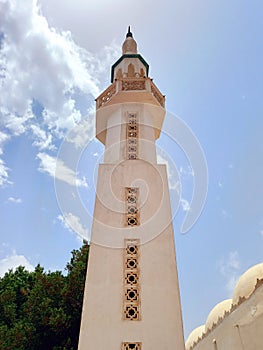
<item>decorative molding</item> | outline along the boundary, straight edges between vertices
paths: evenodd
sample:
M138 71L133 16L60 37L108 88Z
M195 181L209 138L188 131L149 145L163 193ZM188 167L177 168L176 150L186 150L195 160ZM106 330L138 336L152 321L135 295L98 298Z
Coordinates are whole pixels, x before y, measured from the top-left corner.
M255 290L261 286L263 285L263 278L261 279L257 279L256 285L255 286Z
M146 89L145 78L133 79L129 78L131 79L123 79L122 82L122 91L139 90L144 90Z
M162 94L153 82L151 80L151 92L152 94L158 102L162 107L165 107L165 96L163 95Z
M140 224L139 219L138 201L139 199L139 188L131 187L127 187L126 189L125 187L126 201L126 225L129 226L134 227L132 226L137 226Z
M139 264L139 253L140 239L125 239L124 258L124 277L123 300L123 319L130 321L138 321L141 319L140 302L140 287ZM128 348L123 349L138 349L136 348ZM129 343L122 343L125 344L131 344Z
M132 160L137 159L138 155L138 139L139 127L137 121L137 117L136 113L128 113L128 120L126 126L126 141L127 159Z
M114 76L114 72L116 67L126 58L138 58L144 66L146 70L146 75L148 78L149 66L147 62L146 62L140 54L124 54L115 62L111 69L111 82L113 82Z
M124 91L143 91L143 90L147 91L146 86L146 80L150 81L150 91L159 104L164 108L165 106L165 97L159 90L153 82L148 78L140 77L136 77L136 75L135 74L135 78L124 78L120 79L121 85L121 90ZM116 94L117 90L116 85L117 81L114 81L96 100L96 107L97 109L104 106L107 102L111 100L112 96ZM119 74L119 76L121 76L121 72L117 74Z
M142 346L141 342L123 342L122 345L121 350L142 350Z
M116 82L115 82L109 86L96 100L96 105L97 109L104 106L104 104L108 102L116 92Z

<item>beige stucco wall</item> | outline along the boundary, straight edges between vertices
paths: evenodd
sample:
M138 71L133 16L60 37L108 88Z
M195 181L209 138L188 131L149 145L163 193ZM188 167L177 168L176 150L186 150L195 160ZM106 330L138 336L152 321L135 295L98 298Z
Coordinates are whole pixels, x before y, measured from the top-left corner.
M163 123L165 115L165 109L158 104L157 100L153 97L152 93L144 91L125 91L123 92L119 92L112 96L110 100L106 103L104 107L100 107L96 112L96 136L100 141L106 145L106 140L108 129L108 119L114 115L115 116L113 119L117 118L117 115L122 115L122 119L125 111L131 111L137 108L141 113L142 118L144 118L143 122L147 125L149 117L150 116L154 131L155 140L159 138ZM116 120L115 122L109 122L112 123L116 125Z
M153 165L142 160L124 162L118 165L108 164L102 164L99 169L96 201L92 234L92 240L90 252L79 345L79 349L115 350L120 349L122 341L141 341L143 350L184 350L184 344L179 291L171 214L166 169L164 165ZM140 238L142 245L140 249L141 321L128 321L122 319L123 291L123 256L124 252L122 248L125 238ZM125 210L123 191L126 186L136 186L140 188L140 226L129 228L124 226Z
M202 340L201 340L192 348L195 350L259 350L263 349L263 286L259 286L248 299L244 301L234 310L221 321L212 331L207 333Z
M145 67L137 57L125 57L115 69L114 82L97 98L96 125L96 136L105 146L104 163L99 166L97 187L88 267L80 332L79 350L121 350L121 342L142 342L142 350L184 350L184 342L173 230L167 177L165 165L157 165L155 141L159 137L165 115L164 97L150 79L145 77ZM132 321L123 318L124 286L124 241L131 238L140 240L139 257L140 320ZM126 129L127 113L136 113L139 130L136 160L127 160ZM127 226L126 187L135 187L139 189L138 208L139 226ZM123 47L123 53L137 53L136 44L129 33Z
M117 163L126 159L127 159L126 126L128 119L127 110L130 113L135 113L137 117L138 135L137 141L138 147L138 158L152 163L156 163L156 156L155 135L154 128L156 127L155 122L155 112L160 110L156 106L152 111L152 106L138 103L127 103L121 105L117 108L112 109L107 107L100 116L104 123L104 127L106 128L106 139L104 157L104 163Z
M117 77L118 71L120 69L123 75L128 74L128 68L129 64L132 64L134 67L135 73L140 74L142 68L145 76L146 74L146 69L143 63L137 58L127 58L123 60L115 67L114 74L114 79L118 78Z

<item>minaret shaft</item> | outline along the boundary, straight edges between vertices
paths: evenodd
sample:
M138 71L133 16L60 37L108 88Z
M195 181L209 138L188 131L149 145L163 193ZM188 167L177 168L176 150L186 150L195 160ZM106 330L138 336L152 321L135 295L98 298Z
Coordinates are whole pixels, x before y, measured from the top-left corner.
M137 45L129 31L123 46L123 55L113 67L114 83L97 98L96 131L98 139L105 144L104 163L99 166L97 188L90 247L90 252L84 298L79 344L79 350L165 350L184 350L183 330L172 221L166 166L157 164L155 141L159 136L165 112L164 107L164 98L148 76L147 64L137 52Z

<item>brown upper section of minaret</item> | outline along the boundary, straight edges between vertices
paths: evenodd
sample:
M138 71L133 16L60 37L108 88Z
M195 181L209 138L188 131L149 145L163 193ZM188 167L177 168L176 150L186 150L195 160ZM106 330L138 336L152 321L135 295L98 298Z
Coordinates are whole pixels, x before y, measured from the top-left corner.
M122 47L122 52L123 54L112 67L112 83L96 100L96 109L114 104L128 102L148 103L165 108L165 98L153 82L148 76L149 65L147 63L140 54L137 53L137 44L133 37L129 27L127 35Z

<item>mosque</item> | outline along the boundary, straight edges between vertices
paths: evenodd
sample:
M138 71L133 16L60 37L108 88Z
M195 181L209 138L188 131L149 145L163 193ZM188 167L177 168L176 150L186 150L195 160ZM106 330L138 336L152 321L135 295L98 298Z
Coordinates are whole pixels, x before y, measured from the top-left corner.
M240 277L234 289L233 295L232 299L227 299L217 304L208 315L205 325L202 325L192 331L187 340L185 346L186 350L259 350L263 349L263 262L250 268Z
M105 145L104 160L99 166L95 204L90 246L90 251L84 297L78 350L232 350L263 350L263 263L251 268L241 276L235 288L232 299L224 300L214 307L208 316L205 324L195 329L185 342L184 338L172 219L166 165L157 163L155 140L159 139L165 114L165 98L148 75L149 65L137 51L137 44L129 28L127 35L122 47L122 56L113 64L111 72L111 84L96 100L96 138Z

